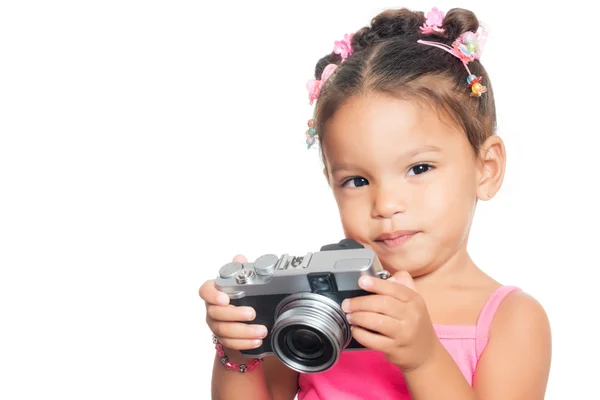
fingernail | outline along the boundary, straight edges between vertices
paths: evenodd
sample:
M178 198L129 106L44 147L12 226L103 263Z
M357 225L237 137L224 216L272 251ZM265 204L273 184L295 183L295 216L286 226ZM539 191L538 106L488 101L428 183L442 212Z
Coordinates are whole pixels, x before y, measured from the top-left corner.
M254 339L253 344L255 347L259 347L262 343L262 340L255 340Z
M352 314L346 314L346 318L349 323L352 323Z
M343 311L348 312L350 311L349 302L348 298L347 300L346 298L342 303L342 307Z
M359 285L364 288L371 286L372 281L370 277L366 276L362 276L359 280Z
M255 317L255 313L253 309L251 308L244 311L244 315L247 319L248 320L253 320Z
M267 333L267 331L266 327L262 326L261 326L256 329L256 333L258 337L262 338L266 337Z

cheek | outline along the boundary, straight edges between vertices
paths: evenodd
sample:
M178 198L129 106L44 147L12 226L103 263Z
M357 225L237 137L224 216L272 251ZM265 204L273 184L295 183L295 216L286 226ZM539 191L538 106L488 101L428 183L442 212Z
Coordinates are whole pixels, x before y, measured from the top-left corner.
M365 196L342 196L335 194L341 221L344 231L347 235L351 235L355 237L361 237L363 232L369 221L368 206L365 202L366 201Z
M467 222L474 205L475 193L474 176L468 171L460 173L457 170L441 175L435 184L427 185L425 194L421 198L425 203L424 211L428 213L433 224L445 221L455 226Z

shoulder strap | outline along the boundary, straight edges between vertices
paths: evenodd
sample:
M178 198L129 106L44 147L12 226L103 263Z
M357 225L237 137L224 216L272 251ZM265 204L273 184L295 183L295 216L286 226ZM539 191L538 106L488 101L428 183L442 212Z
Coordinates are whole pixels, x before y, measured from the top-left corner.
M515 291L519 291L520 288L512 286L502 286L495 291L490 297L482 309L477 322L476 331L476 343L477 359L479 359L488 342L489 336L489 329L498 308L506 296Z

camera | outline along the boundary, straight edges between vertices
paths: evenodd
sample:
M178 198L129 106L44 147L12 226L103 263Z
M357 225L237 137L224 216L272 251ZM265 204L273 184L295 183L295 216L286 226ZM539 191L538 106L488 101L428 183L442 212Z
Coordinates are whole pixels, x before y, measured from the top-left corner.
M260 347L240 352L249 357L261 357L274 354L288 367L302 373L318 373L331 368L338 360L342 351L360 350L365 348L352 338L350 326L341 307L343 299L371 294L358 287L358 277L365 275L386 279L391 275L383 269L374 251L351 239L344 239L336 243L325 245L317 252L308 252L302 256L266 254L249 263L230 262L221 267L215 283L217 289L230 296L230 305L254 307L257 317L248 323L266 325L268 334Z

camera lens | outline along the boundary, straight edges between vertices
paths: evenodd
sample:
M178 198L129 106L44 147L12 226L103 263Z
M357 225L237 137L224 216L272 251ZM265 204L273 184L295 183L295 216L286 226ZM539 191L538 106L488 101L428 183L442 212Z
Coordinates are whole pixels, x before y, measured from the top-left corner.
M291 352L299 359L308 359L306 360L316 359L324 353L324 348L325 346L322 340L317 333L305 328L300 328L299 330L293 331L286 336L286 343Z
M334 301L322 295L314 293L299 293L286 297L278 306L275 313L275 323L272 329L271 343L274 354L285 364L296 371L303 373L313 373L325 371L333 366L338 360L342 350L348 345L351 339L350 328L339 305Z

